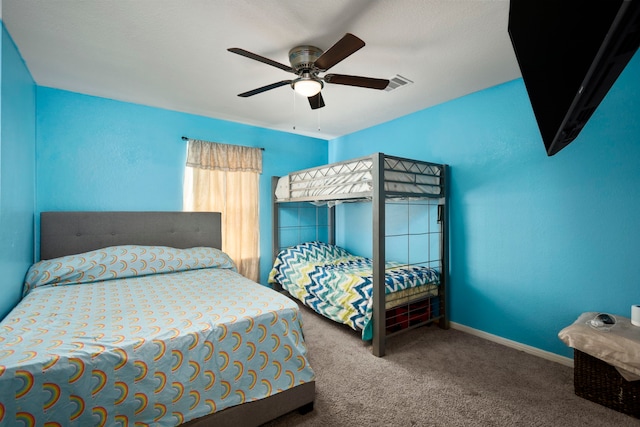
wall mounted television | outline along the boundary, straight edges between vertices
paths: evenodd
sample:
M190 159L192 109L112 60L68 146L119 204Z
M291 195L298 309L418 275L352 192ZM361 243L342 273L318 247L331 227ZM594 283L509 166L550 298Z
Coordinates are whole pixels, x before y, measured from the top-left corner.
M552 156L565 147L576 138L640 45L640 0L510 0L508 31L543 141L548 155Z

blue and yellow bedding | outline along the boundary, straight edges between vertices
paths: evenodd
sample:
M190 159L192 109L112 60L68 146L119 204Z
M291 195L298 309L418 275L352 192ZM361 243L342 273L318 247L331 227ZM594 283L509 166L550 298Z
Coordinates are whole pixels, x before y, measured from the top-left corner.
M286 297L240 276L228 256L219 250L210 248L175 249L163 247L119 246L37 263L27 273L24 298L0 324L0 425L111 426L143 425L172 426L242 403L263 398L314 379L314 374L307 361L298 306Z
M373 287L371 259L352 255L342 248L320 242L306 242L282 250L277 256L269 276L269 283L278 283L293 296L317 312L335 321L346 324L355 330L361 330L363 340L372 339L372 312L373 306L372 297ZM438 271L427 267L402 265L398 263L386 262L385 293L389 302L391 294L399 301L410 297L412 292L418 289L424 295L437 296L439 281Z

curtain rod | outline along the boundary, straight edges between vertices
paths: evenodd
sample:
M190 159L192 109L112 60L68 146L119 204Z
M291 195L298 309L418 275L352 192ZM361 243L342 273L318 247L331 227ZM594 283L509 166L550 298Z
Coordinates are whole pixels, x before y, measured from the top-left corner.
M181 139L185 141L189 140L191 138L185 137L187 136L182 136ZM249 148L257 148L263 151L265 151L265 148L261 147L246 147Z

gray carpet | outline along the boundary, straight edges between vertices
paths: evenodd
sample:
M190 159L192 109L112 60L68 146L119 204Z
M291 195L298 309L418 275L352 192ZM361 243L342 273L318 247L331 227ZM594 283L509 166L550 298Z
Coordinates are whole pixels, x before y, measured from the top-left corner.
M380 359L372 355L370 346L360 340L359 334L346 327L334 323L302 307L305 337L308 344L310 362L316 373L317 392L314 410L304 415L294 412L269 423L269 427L294 426L565 426L640 426L639 420L576 396L573 389L573 369L454 329L442 330L436 326L422 327L388 339L386 356Z

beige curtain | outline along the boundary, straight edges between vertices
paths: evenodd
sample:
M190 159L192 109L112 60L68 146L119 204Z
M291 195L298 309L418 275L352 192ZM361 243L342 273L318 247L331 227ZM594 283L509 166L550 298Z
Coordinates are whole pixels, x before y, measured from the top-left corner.
M215 143L189 139L185 174L183 207L185 211L213 211L222 213L222 249L233 259L242 275L255 281L259 281L259 175L262 171L262 149Z

